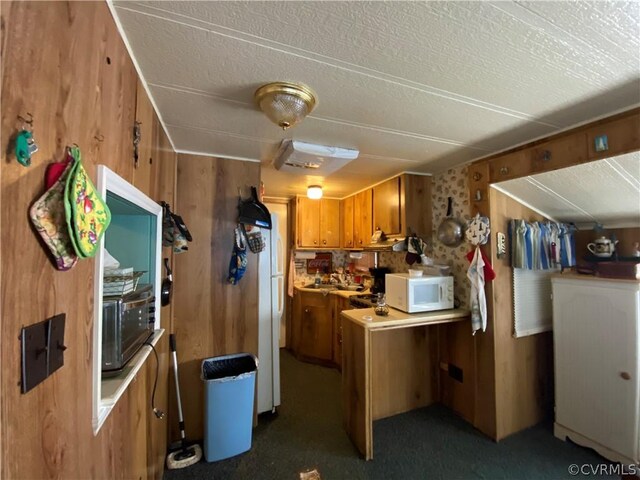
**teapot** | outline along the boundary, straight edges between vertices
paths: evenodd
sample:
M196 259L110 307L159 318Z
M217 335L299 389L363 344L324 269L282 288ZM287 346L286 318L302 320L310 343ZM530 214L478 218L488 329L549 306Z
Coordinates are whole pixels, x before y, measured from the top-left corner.
M618 240L613 241L603 236L593 241L595 242L587 244L587 249L594 255L600 257L610 257L614 253L616 244L618 243Z

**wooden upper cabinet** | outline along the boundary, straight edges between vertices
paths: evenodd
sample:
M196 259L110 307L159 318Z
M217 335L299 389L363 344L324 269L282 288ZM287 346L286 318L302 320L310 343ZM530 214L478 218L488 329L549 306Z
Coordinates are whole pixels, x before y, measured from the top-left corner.
M340 201L336 199L320 199L320 206L319 233L319 245L323 248L340 248Z
M431 238L432 232L432 176L404 174L400 178L400 214L401 234L406 235L415 234L425 239Z
M340 201L341 227L341 237L340 246L343 248L353 248L354 244L353 242L354 238L354 196L350 196Z
M558 138L533 147L529 149L529 153L531 169L531 173L537 173L559 169L578 164L587 161L587 150L586 133L583 132Z
M587 139L588 157L590 160L607 158L626 153L640 149L640 112L618 120L593 127L587 130ZM596 151L596 140L600 147L603 142L597 137L601 137L606 134L607 145L607 149L603 151Z
M308 199L307 197L297 197L296 208L296 239L297 237L296 245L303 248L308 247L314 248L319 248L320 224L320 201Z
M361 248L365 245L369 245L372 234L372 189L368 189L359 193L354 196L354 248Z
M398 235L402 233L401 224L400 194L401 178L395 177L382 183L373 187L373 231L380 229L387 235Z
M297 197L296 202L296 221L295 226L296 246L300 248L340 248L340 201L336 199L329 199L313 200L306 197Z

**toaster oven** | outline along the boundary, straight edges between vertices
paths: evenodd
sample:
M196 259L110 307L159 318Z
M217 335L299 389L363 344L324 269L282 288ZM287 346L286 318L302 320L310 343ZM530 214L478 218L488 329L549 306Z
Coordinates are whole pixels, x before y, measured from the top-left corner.
M125 295L115 297L111 296L104 297L103 302L102 337L102 371L104 375L117 374L148 339L153 332L155 321L154 315L155 309L155 299L153 292L152 285L144 285L132 292Z

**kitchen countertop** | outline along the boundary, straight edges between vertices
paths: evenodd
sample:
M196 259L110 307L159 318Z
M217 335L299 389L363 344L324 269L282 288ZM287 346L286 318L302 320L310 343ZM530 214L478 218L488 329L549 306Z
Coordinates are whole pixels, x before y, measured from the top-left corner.
M470 316L470 311L463 309L452 309L429 312L409 314L389 307L389 315L385 316L379 316L375 314L373 308L361 309L344 310L341 312L343 317L370 330L393 328L399 328L443 323L447 323L464 320ZM366 320L362 318L365 316L370 316L372 320Z
M328 288L324 287L317 288L307 288L296 286L294 288L300 291L305 292L309 292L321 294L329 294L336 295L340 296L344 298L348 298L353 295L357 295L368 294L370 293L368 289L361 291L353 291L333 289Z

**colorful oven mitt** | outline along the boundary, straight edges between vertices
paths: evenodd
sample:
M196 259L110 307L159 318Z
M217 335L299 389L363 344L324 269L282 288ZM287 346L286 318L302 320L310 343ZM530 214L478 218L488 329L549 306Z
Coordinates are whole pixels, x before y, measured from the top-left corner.
M80 258L87 258L92 257L96 254L99 247L99 241L109 225L111 218L109 209L105 202L101 199L82 164L79 147L70 147L70 153L75 161L66 181L64 201L64 205L71 241L76 252Z
M237 226L234 232L234 247L229 265L228 282L233 285L237 285L245 273L247 265L247 258L246 245L244 241L244 234L241 226Z
M67 162L62 174L45 193L34 203L29 212L31 221L49 249L55 261L56 268L63 271L71 269L77 262L78 258L73 247L67 225L64 204L64 196L66 180L75 162Z

